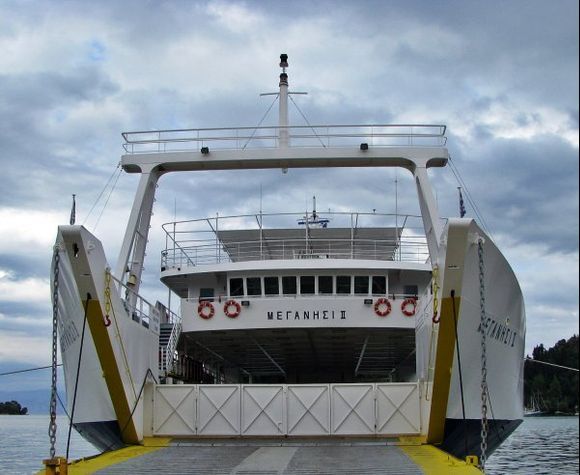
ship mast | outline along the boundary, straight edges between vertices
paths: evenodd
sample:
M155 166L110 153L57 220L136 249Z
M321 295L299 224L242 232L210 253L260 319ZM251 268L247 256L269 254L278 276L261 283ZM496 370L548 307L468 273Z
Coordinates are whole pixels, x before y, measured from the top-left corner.
M288 54L281 54L279 66L283 69L279 77L279 92L261 93L260 96L277 96L279 103L278 141L278 147L283 149L290 147L289 116L288 102L291 95L306 95L306 92L289 91L288 75L286 71L288 67ZM287 168L283 168L283 172L287 172Z
M280 75L279 90L279 147L284 148L289 147L288 112L288 75L286 72L286 68L288 67L287 54L280 54L280 67L282 68L282 72Z

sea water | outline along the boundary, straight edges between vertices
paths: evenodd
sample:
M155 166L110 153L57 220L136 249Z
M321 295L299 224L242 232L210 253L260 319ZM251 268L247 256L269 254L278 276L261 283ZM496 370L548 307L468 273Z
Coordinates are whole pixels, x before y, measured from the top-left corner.
M42 460L49 458L50 444L48 434L49 420L48 416L32 415L19 416L15 415L0 415L0 474L34 474L43 468ZM73 429L71 435L69 450L69 459L76 459L100 453L93 445L86 441ZM63 418L57 419L57 439L55 455L65 457L68 433L68 421Z
M570 475L579 473L579 417L536 417L526 419L510 437L487 461L486 472L489 475L513 474L518 475ZM42 468L42 459L48 458L49 451L48 428L48 418L44 416L0 416L0 473L5 474L30 474L35 473ZM76 459L93 455L99 453L94 447L83 439L73 430L71 436L69 458ZM62 418L58 425L56 455L65 455L68 426Z
M524 422L514 432L493 454L489 459L486 465L486 473L495 475L506 474L529 475L527 474L564 475L579 474L579 417L532 417L524 418Z

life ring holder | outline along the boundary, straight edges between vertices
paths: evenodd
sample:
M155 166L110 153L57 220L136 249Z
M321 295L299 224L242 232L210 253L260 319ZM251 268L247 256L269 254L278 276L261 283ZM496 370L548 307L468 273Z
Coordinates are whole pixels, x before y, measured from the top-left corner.
M234 318L238 317L241 311L241 305L236 300L230 299L225 302L223 309L225 315L230 318Z
M413 298L407 298L402 302L401 306L401 310L404 315L408 317L414 316L416 312L417 299ZM411 309L407 309L409 305L413 305Z
M382 297L378 299L377 300L374 305L374 311L378 317L385 317L389 315L392 309L391 304L389 300L383 297Z
M199 303L197 311L198 311L198 315L203 319L207 320L211 319L214 315L215 313L215 309L213 305L210 301L204 300Z

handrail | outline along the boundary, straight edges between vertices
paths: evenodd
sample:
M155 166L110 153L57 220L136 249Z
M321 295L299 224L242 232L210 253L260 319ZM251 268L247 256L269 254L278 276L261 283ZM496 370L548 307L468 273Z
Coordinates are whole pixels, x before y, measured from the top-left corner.
M345 211L321 211L319 214L329 217L337 216L346 217L354 216L361 217L405 218L422 219L421 215L373 212ZM304 215L304 211L300 211L296 212L275 212L269 213L265 212L259 213L252 213L235 215L219 216L219 221L236 218L252 218L253 221L256 217L266 218L271 217L287 217L294 216L302 218ZM173 225L178 225L188 223L205 222L208 220L215 220L215 216L207 217L188 220L178 220L169 222L162 224L162 229L167 233L171 233L166 228L166 226ZM209 228L207 232L211 232Z
M298 142L305 141L313 141L314 146L328 147L333 140L333 146L341 146L341 139L371 139L373 146L385 147L392 146L446 146L446 126L441 124L335 124L331 125L281 126L240 127L205 128L123 132L124 148L128 154L139 153L155 153L182 150L171 147L175 144L189 144L189 148L183 150L197 150L210 143L215 150L217 141L226 143L217 148L232 149L232 141L235 142L233 149L246 149L249 142L271 141L270 147L277 146L281 130L287 130L290 139Z
M172 372L174 368L175 360L175 352L179 338L182 328L181 317L179 320L174 322L172 328L167 344L165 348L161 348L160 365L163 363L163 367L160 367L160 373L166 376Z
M370 212L328 212L318 213L317 217L324 218L325 227L312 225L296 228L296 223L311 219L313 215L309 212L294 213L282 212L220 216L167 223L161 225L166 234L166 248L161 253L161 270L208 264L258 260L301 259L313 258L393 260L424 262L428 259L428 250L420 216ZM227 234L233 231L252 232L256 234L240 234L238 239L233 239L236 234ZM390 230L383 234L380 229ZM342 229L343 233L332 233Z
M144 326L159 333L159 318L155 313L156 307L130 287L115 277L111 275L112 279L117 286L117 290L120 298L124 305L128 315ZM181 324L181 317L167 308L169 323L177 323ZM129 307L128 302L130 302L129 295L133 296L135 304L133 307ZM151 328L152 319L156 320L155 322L155 328ZM125 294L124 298L121 296L124 289Z
M230 242L227 249L223 249L220 244L211 243L200 245L178 248L182 254L171 256L172 248L162 251L162 268L205 265L205 264L259 260L284 260L317 258L336 259L351 259L396 260L418 262L424 262L428 256L428 252L425 238L419 237L415 240L407 239L398 240L328 239L315 240L310 238L310 247L317 245L317 249L305 248L294 248L295 244L303 245L303 241L296 238L265 241L267 248L260 249L260 240ZM333 249L333 245L345 244L356 248L354 252L342 246L341 249ZM216 256L216 252L220 247L223 251L220 256ZM228 254L228 250L235 251L235 258ZM245 252L242 248L248 248Z

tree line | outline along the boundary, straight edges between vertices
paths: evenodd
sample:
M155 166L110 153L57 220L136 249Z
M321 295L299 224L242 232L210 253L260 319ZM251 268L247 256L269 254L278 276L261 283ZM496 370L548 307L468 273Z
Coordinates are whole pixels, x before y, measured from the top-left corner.
M12 415L27 415L28 411L27 407L22 407L17 401L11 400L13 401L0 402L0 414L7 415L5 414Z
M577 413L579 402L579 376L577 372L526 361L524 370L524 400L526 407L534 407L547 413ZM531 359L574 368L578 368L579 362L579 345L578 334L567 340L559 340L553 347L546 349L543 344L536 346L533 350Z

